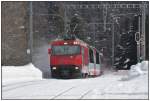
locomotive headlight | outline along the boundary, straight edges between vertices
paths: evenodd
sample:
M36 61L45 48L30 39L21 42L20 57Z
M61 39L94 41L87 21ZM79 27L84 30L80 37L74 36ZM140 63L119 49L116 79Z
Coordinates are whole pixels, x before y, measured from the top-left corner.
M75 67L76 70L80 68L79 67Z
M69 43L65 42L64 45L67 45Z
M52 67L53 70L56 70L56 67Z
M78 44L79 43L75 41L74 44Z

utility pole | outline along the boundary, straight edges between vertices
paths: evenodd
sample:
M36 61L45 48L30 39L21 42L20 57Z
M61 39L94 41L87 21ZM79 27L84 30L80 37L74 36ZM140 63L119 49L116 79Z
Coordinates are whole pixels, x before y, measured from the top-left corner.
M142 34L141 38L142 50L142 58L145 59L145 14L146 16L145 11L146 11L145 8L145 3L143 1L142 6Z
M112 67L114 64L114 24L115 24L113 20L112 29Z
M115 52L115 46L114 48L115 42L114 43L115 37L115 31L114 33L115 29L115 19L118 17L114 16L114 14L111 16L113 21L112 22L111 26L112 30L112 68L115 68L113 67L114 63L114 58L115 54L114 56Z
M33 62L32 58L33 52L33 14L32 1L30 1L29 6L30 12L29 16L30 14L29 25L29 30L30 28L29 32L30 30L29 35L30 33L29 38L29 42L30 46L29 44L30 48L30 52L31 62Z
M136 40L137 44L137 58L138 62L140 62L141 52L141 19L139 15L138 18L138 33L135 34L136 37L134 38L138 37L138 40Z
M104 5L103 8L103 14L104 26L104 33L106 30L106 26L107 20L106 22L107 18L107 5Z
M140 41L141 43L140 39L141 35L141 17L139 16L138 18L139 22L138 20L138 25L139 29L138 27L139 35L139 50L138 48L139 52L139 59L141 55L141 46Z

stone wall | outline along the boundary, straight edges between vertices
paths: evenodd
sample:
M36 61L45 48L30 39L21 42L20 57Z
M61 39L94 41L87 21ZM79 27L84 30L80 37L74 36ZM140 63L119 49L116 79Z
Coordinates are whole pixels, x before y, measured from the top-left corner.
M28 29L29 23L28 8L29 4L28 3L30 2L8 2L2 1L4 2L1 2L2 11L1 16L2 20L2 65L22 65L27 64L30 60L30 58L28 54L27 53L28 45L28 41L29 27Z

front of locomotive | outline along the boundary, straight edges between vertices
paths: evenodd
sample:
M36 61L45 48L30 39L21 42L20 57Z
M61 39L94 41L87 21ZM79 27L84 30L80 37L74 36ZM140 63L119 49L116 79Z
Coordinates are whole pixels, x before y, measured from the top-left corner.
M61 41L56 41L51 44L51 48L50 63L51 73L52 77L59 77L72 78L81 76L82 60L81 47L78 43L77 41L73 40L69 40L65 41L63 40Z

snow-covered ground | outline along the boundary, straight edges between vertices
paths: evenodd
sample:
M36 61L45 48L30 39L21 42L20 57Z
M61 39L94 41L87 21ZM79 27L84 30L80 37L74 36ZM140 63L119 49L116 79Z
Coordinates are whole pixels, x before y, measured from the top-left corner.
M143 62L141 63L131 67L133 68L129 71L126 71L110 72L99 77L82 79L46 79L20 83L4 85L2 87L2 98L5 99L148 99L148 62Z
M2 84L5 85L14 83L23 82L35 80L41 80L42 78L42 72L38 69L32 64L31 63L23 66L2 66Z

